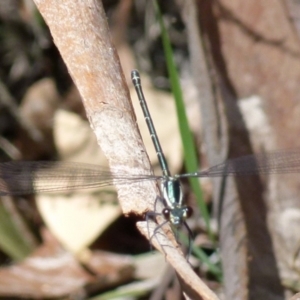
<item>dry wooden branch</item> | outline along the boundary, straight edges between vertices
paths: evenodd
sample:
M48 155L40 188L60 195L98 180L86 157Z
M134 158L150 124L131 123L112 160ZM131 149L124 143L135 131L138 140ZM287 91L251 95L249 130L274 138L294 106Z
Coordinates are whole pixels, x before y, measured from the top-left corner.
M75 0L34 0L49 27L55 43L58 48L81 95L91 126L95 133L99 144L109 160L110 166L119 171L137 174L149 174L151 167L139 133L129 95L116 50L112 44L106 19L102 6L98 1L89 0L85 1ZM167 245L163 251L167 259L173 266L182 279L191 289L184 291L194 299L218 299L194 273L182 255L172 233L166 236L165 232L171 232L166 225L159 233L157 239L153 239L155 246L161 250L160 244ZM148 211L153 211L154 203L158 193L155 183L151 182L143 182L135 184L117 186L120 203L125 214L132 213L141 215ZM145 222L141 223L141 229L148 238L148 233Z

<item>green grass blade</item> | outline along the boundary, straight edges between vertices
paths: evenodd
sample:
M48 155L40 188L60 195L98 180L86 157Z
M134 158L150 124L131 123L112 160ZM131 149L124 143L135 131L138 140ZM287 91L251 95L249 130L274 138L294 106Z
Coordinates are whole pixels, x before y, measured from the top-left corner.
M197 171L198 167L198 162L195 145L191 130L190 130L186 114L184 102L178 74L175 64L171 44L166 30L163 21L160 11L159 7L156 0L153 0L156 13L160 26L162 35L162 39L166 60L172 90L175 100L177 115L179 126L180 133L184 150L184 159L187 172L192 172ZM189 178L190 183L197 200L197 204L203 217L206 224L209 235L213 240L213 235L211 231L210 222L210 218L209 214L198 179L196 178Z
M200 248L192 244L192 252L196 258L204 264L206 265L208 271L215 276L218 281L218 282L222 282L222 271L220 267L211 262L208 255ZM189 241L187 237L183 234L179 232L180 240L187 248L189 245Z
M193 253L199 260L200 261L206 265L208 269L208 271L216 277L217 281L221 283L223 281L222 270L218 266L211 262L208 256L207 255L201 248L197 247L193 247L192 250Z
M28 256L31 250L28 244L22 235L15 226L10 216L2 202L0 200L0 249L4 252L11 258L14 260L21 260Z

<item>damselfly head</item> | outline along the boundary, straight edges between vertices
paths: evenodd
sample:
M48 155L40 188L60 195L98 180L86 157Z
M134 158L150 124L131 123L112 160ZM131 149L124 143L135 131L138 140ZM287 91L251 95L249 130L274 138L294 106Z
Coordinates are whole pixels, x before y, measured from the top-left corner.
M187 206L180 206L182 207L169 208L165 208L162 210L162 214L166 220L170 222L173 226L178 227L182 225L186 220L192 216L193 210L191 207Z

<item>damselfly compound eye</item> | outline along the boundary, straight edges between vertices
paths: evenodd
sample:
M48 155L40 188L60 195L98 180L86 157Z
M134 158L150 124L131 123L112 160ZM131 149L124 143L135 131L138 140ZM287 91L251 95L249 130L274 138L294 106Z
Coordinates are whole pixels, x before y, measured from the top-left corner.
M185 213L187 218L190 218L191 217L193 213L193 209L189 206L186 206L185 209Z
M162 214L166 220L170 220L170 209L169 208L165 208L162 210Z

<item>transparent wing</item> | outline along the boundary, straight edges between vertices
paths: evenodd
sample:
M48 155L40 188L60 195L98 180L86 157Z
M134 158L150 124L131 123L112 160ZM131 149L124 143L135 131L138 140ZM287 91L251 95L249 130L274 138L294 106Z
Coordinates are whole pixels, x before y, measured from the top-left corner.
M144 175L138 175L118 172L100 166L81 163L39 161L35 162L31 161L15 161L11 162L0 163L0 195L11 194L11 195L30 194L41 192L59 191L110 186L115 183L120 184L129 184L141 181L162 179L164 176ZM190 177L215 177L228 175L235 176L278 173L278 174L289 173L300 173L300 150L294 150L290 151L281 151L263 154L244 156L228 160L225 162L214 166L204 171L199 172L176 175L177 178Z
M229 159L223 163L216 165L204 171L187 174L179 175L178 178L185 177L215 177L229 175L233 176L237 176L263 174L272 174L296 173L300 173L300 150L296 150L288 151L280 151L262 154L244 156L233 159Z
M145 175L123 174L113 172L109 169L100 166L81 163L44 161L13 161L9 162L0 163L0 194L20 195L37 193L41 192L62 191L73 190L77 189L110 186L115 183L122 184L128 184L145 180L155 180L161 178L153 175Z

